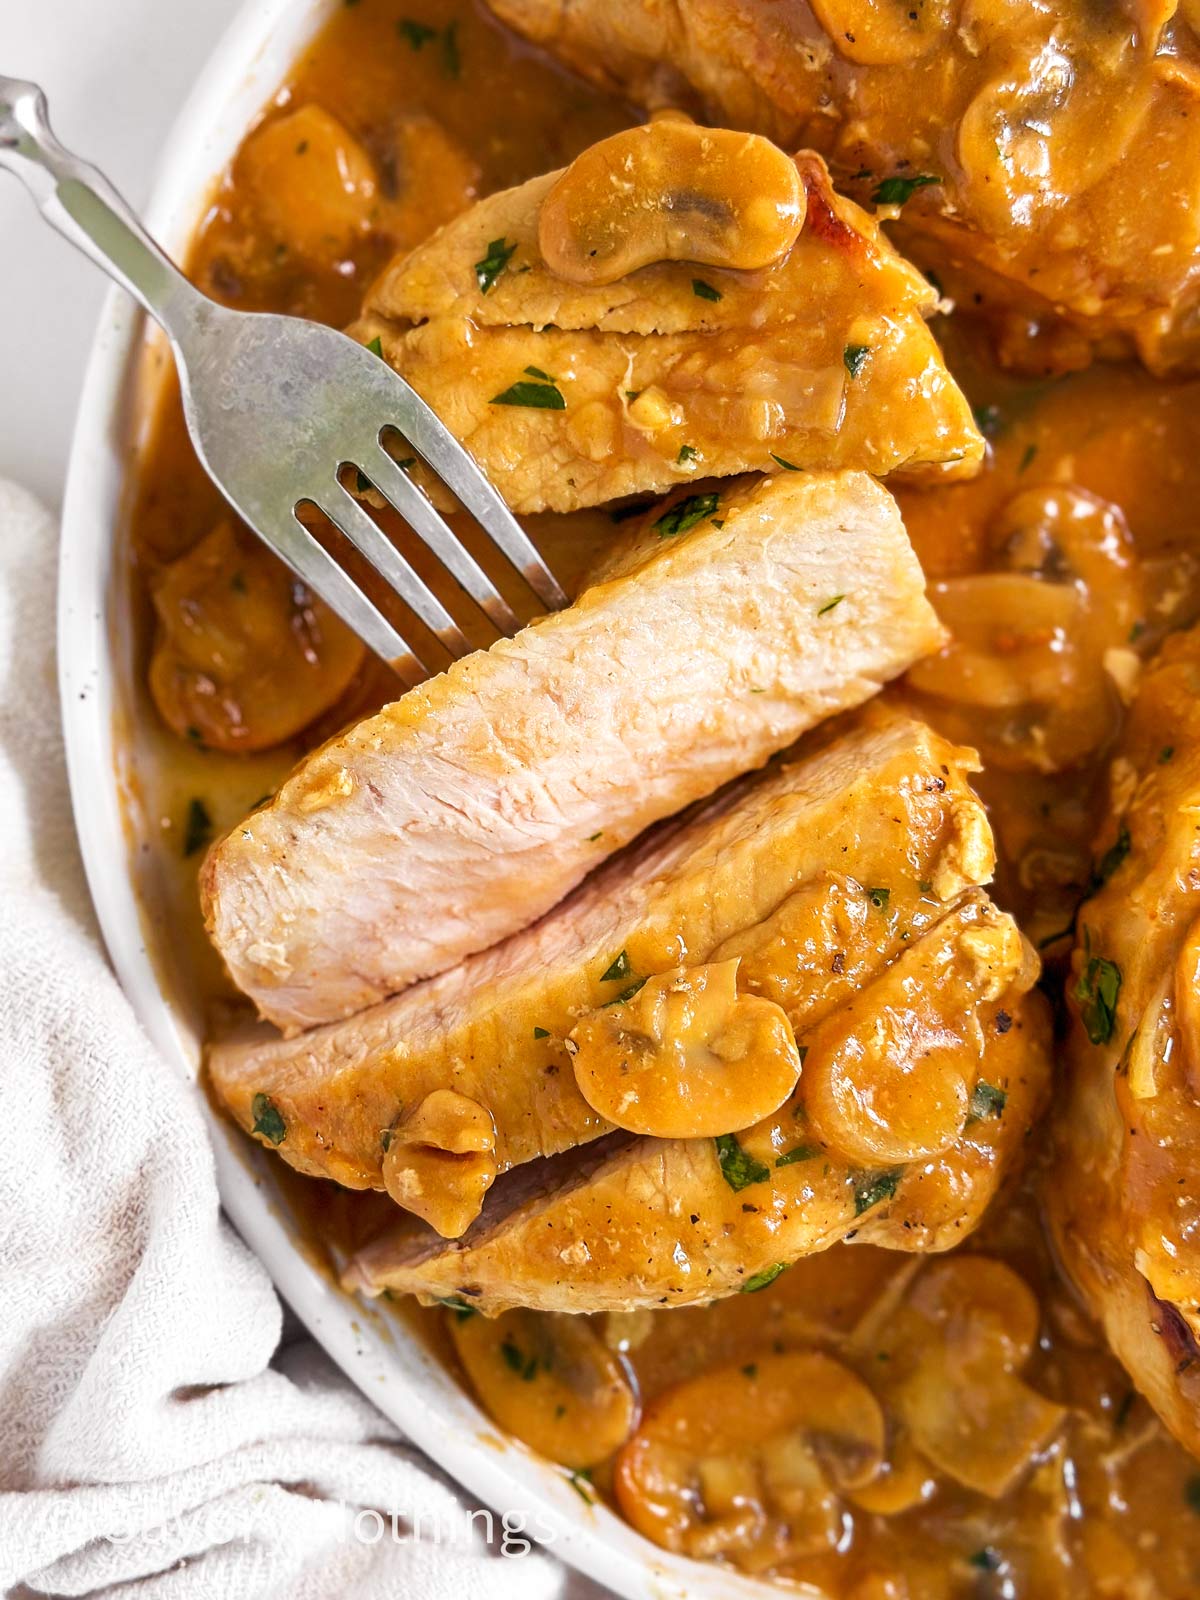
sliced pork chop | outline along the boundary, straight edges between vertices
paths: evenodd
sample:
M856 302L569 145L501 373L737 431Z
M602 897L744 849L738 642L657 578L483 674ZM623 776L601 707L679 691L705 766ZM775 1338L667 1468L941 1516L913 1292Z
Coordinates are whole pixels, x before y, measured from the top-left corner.
M861 702L942 640L893 500L866 475L788 475L727 486L653 510L625 552L572 606L466 659L306 757L273 798L214 847L203 866L201 888L208 929L234 980L270 1019L291 1031L349 1015L504 938L549 910L597 864L649 826L757 766L823 718Z
M907 1158L867 1164L838 1148L844 1131L821 1103L822 1060L844 1036L848 1019L837 1010L800 1037L807 1052L797 1092L778 1111L735 1138L669 1140L612 1135L587 1149L535 1164L498 1182L477 1222L453 1244L409 1217L353 1259L343 1279L347 1287L457 1300L492 1315L517 1305L550 1311L589 1312L694 1304L764 1286L791 1262L849 1237L896 1249L924 1251L952 1248L976 1225L1002 1178L1015 1167L1044 1099L1049 1079L1049 1021L1042 997L1027 993L1038 971L1011 922L971 890L851 999L857 1035L896 1028L896 969L906 963L930 1010L911 1045L914 1080L928 1067L928 1025L936 1018L942 1070L952 1058L971 1086L965 1115L933 1140L915 1137ZM911 1017L922 1007L910 986Z
M947 904L991 875L992 840L983 809L966 784L974 758L903 715L874 706L811 736L794 757L763 776L743 780L688 819L672 822L605 866L540 923L438 978L345 1021L284 1041L262 1028L213 1048L208 1067L216 1091L240 1125L273 1143L292 1166L354 1187L383 1189L418 1210L394 1174L396 1132L451 1090L492 1130L489 1176L595 1138L612 1127L579 1092L567 1038L581 1017L629 999L643 980L669 969L737 958L739 987L779 1003L793 1028L812 1028L944 913ZM448 1191L462 1181L474 1187L476 1212L485 1187L469 1169L439 1179Z
M1200 83L1191 65L1197 48L1194 11L1174 5L1101 8L1029 5L969 9L941 0L910 7L869 0L488 0L497 15L595 82L650 109L680 105L712 122L767 135L790 148L809 143L822 152L853 195L902 205L902 246L937 268L951 296L1023 314L1036 330L1062 316L1072 325L1064 365L1079 364L1079 337L1134 348L1153 370L1195 369L1200 353L1195 314L1200 285Z
M1200 1455L1200 628L1170 639L1144 674L1111 768L1111 810L1097 857L1098 890L1080 907L1069 1001L1072 1013L1067 1079L1055 1106L1055 1159L1046 1172L1045 1204L1060 1257L1139 1390L1186 1449Z
M775 266L751 272L698 267L686 261L652 264L604 286L578 286L554 276L538 252L538 213L559 172L483 200L385 272L368 296L362 320L350 331L365 343L378 338L382 353L466 444L515 511L569 510L638 492L662 492L688 478L796 468L971 474L981 459L984 442L925 322L939 302L928 281L894 252L865 212L834 193L820 157L797 157L808 201L804 226L790 252ZM480 281L480 267L503 254L503 265Z

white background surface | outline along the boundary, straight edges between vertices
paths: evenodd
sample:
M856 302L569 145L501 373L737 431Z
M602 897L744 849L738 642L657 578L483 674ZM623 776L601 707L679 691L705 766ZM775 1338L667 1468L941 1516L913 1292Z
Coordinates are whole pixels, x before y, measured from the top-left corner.
M0 0L0 74L36 80L47 92L55 131L66 146L99 165L137 208L145 202L161 142L200 67L237 7L238 0ZM0 170L0 477L15 478L57 508L85 360L107 280L43 223L19 181Z

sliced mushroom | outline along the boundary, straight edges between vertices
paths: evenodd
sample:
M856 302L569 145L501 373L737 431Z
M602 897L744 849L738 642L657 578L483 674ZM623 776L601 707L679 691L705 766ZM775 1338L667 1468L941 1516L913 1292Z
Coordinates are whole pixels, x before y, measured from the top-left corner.
M869 1388L845 1366L821 1353L793 1353L715 1370L668 1390L649 1407L643 1422L617 1458L614 1484L621 1509L638 1530L667 1550L699 1557L722 1555L751 1571L834 1547L843 1526L839 1496L872 1482L883 1462L885 1426L882 1410Z
M900 1162L934 1155L950 1146L962 1131L985 1047L984 1020L978 1009L1014 987L1031 987L1038 969L1014 923L977 893L968 895L925 935L914 942L878 977L806 1039L803 1094L810 1121L823 1140L852 1159L863 1163Z
M457 1354L484 1408L499 1425L546 1458L578 1471L609 1458L628 1438L638 1419L638 1402L625 1363L609 1349L585 1318L517 1309L492 1319L456 1310L449 1321Z
M812 9L839 54L847 59L863 65L891 65L917 60L932 51L954 27L958 0L812 0Z
M1042 1397L1018 1375L1035 1348L1039 1325L1038 1301L1012 1268L983 1256L962 1255L922 1268L904 1300L882 1325L874 1323L867 1353L878 1359L886 1398L906 1428L917 1451L939 1471L965 1487L995 1499L1009 1493L1056 1437L1067 1415L1066 1408Z
M337 257L369 230L378 200L378 180L370 155L337 118L313 103L264 124L249 137L238 158L237 178L254 201L256 214L271 237L308 259L319 261Z
M1136 135L1150 105L1152 77L1136 69L1132 58L1135 47L1127 24L1111 31L1121 39L1114 58L1106 55L1102 26L1081 31L1090 48L1083 50L1059 29L1026 57L985 85L963 114L957 135L965 203L976 220L1002 236L1034 225L1052 208L1078 197L1118 163Z
M679 967L648 979L629 1000L592 1011L575 1026L567 1041L579 1090L592 1108L620 1128L665 1138L708 1137L748 1127L777 1109L791 1095L800 1073L800 1056L786 1015L773 1001L737 993L738 959L692 967Z
M1076 762L1110 738L1138 659L1128 647L1134 625L1144 613L1141 576L1125 520L1117 507L1080 489L1049 485L1019 492L1004 505L989 530L989 543L1002 569L934 583L930 594L953 639L938 655L916 664L909 676L914 687L960 707L963 736L982 746L989 760L998 765L1054 771Z
M609 137L586 150L562 174L541 205L537 245L546 264L558 277L578 284L608 284L655 262L685 261L732 269L762 269L781 259L796 242L806 217L805 189L795 162L769 140L758 135L700 127L682 118L663 118Z
M434 1090L385 1134L386 1147L382 1161L382 1175L387 1193L399 1205L428 1221L443 1237L459 1237L480 1212L484 1197L497 1175L495 1122L489 1109L452 1089Z
M264 750L291 739L339 700L359 670L365 651L360 641L256 540L238 532L231 523L221 523L189 552L163 570L152 582L152 598L159 623L149 676L151 694L162 717L178 736L220 750L241 754Z

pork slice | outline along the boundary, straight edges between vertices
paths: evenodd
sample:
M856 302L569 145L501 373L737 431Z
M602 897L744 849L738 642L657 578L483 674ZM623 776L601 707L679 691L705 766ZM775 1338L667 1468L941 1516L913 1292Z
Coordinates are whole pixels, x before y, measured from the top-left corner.
M973 1055L982 1092L955 1137L930 1156L873 1167L850 1161L810 1120L796 1114L805 1107L805 1072L793 1100L739 1137L739 1165L722 1160L720 1140L667 1140L612 1134L587 1148L532 1164L497 1181L479 1218L461 1238L449 1242L412 1217L397 1223L350 1261L343 1280L348 1288L459 1300L492 1315L518 1305L548 1311L589 1312L699 1303L764 1286L792 1262L848 1238L902 1250L942 1250L959 1243L977 1223L998 1186L1020 1159L1049 1087L1049 1013L1039 994L1028 992L1038 965L1026 962L998 992L980 984L969 961L937 982L926 972L942 1022ZM945 923L959 921L959 938L1007 921L977 892L966 894L923 938L937 941ZM856 1004L883 1020L887 1004L873 999L878 982L859 994ZM821 1027L810 1034L810 1054L821 1049Z
M1135 351L1153 371L1195 370L1200 243L1200 132L1195 75L1163 72L1162 63L1195 50L1195 24L1173 5L1141 9L1133 26L1108 31L1078 7L1012 5L990 13L986 23L955 6L883 7L866 0L856 8L798 0L487 0L495 14L593 82L646 108L681 107L716 125L764 134L789 149L809 143L824 153L854 195L904 205L898 237L907 253L937 269L951 297L1028 322L1041 361L1047 325L1068 321L1064 366L1076 365L1084 341ZM1050 61L1071 58L1074 89L1069 108L1046 97ZM1037 124L1037 164L1009 160L1007 142ZM1005 328L1005 350L1020 348L1014 333Z
M806 221L794 248L775 266L747 273L665 262L636 270L612 285L581 287L555 277L536 247L538 213L557 172L485 199L386 270L368 296L362 319L350 331L365 343L378 338L382 352L469 447L511 506L518 511L569 510L638 492L663 491L691 477L793 467L961 475L976 471L984 442L925 322L939 302L928 282L893 250L867 213L835 193L819 156L796 157L807 193ZM496 402L532 374L554 406ZM509 251L506 264L485 290L475 270L497 240Z
M467 658L307 756L273 798L213 847L201 872L201 892L208 929L234 980L266 1017L290 1031L349 1015L498 941L542 915L599 863L649 826L757 766L823 718L861 702L942 640L893 500L865 474L786 476L740 483L652 512L608 577L590 586L571 607Z
M388 1130L436 1091L451 1089L485 1110L494 1123L496 1171L568 1149L610 1130L577 1089L565 1040L579 1016L616 1000L641 979L677 966L737 956L744 985L783 1000L793 1027L807 1026L839 1004L953 897L990 877L994 856L985 813L966 783L975 758L899 712L873 705L812 736L792 757L761 776L740 780L691 816L666 824L599 869L570 898L535 925L462 965L350 1019L283 1041L265 1027L214 1046L208 1068L216 1092L241 1126L264 1137L260 1108L270 1102L278 1152L297 1169L359 1188L383 1188ZM765 955L778 942L793 973L786 994L773 983ZM857 923L837 919L847 897L860 907Z

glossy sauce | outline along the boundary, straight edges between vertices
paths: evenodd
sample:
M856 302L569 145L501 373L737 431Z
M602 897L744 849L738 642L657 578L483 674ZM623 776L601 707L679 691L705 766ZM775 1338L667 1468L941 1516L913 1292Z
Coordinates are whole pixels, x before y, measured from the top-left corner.
M987 767L979 782L1001 849L997 897L1053 959L1090 872L1104 751L1120 725L1124 687L1165 633L1200 614L1200 557L1192 525L1200 498L1200 384L1160 382L1131 367L1098 365L1068 376L1018 382L991 368L984 330L959 313L934 321L992 443L984 472L973 482L899 493L906 521L928 577L969 620L956 647L972 654L928 665L902 690L942 732L982 747ZM418 14L379 0L341 7L264 117L277 149L248 142L221 184L194 243L189 270L201 287L231 305L350 322L374 273L472 198L554 167L634 119L626 108L582 86L511 38L475 7L424 0ZM263 557L231 523L189 449L175 389L168 384L138 476L130 552L143 676L155 665L157 711L147 695L132 736L142 804L156 824L150 864L156 942L209 1003L208 1027L222 1026L238 1003L202 935L194 879L203 846L273 788L298 755L345 722L394 695L394 685L307 596L262 567ZM1007 1261L1039 1296L1039 1335L1020 1376L1037 1393L1070 1409L1065 1423L1012 1490L995 1499L929 1467L916 1505L890 1515L839 1499L826 1544L777 1565L848 1600L941 1600L941 1596L1177 1600L1200 1593L1200 1470L1164 1433L1055 1276L1028 1194L1000 1199L971 1248ZM842 1360L890 1411L886 1361L862 1334L864 1319L929 1266L899 1254L843 1245L796 1265L760 1292L698 1309L594 1320L596 1334L629 1363L642 1403L725 1364L744 1369L781 1353L818 1351ZM280 1166L279 1180L308 1227L314 1251L337 1254L368 1236L390 1203L299 1178ZM197 703L186 698L206 672L162 660L164 636L230 660L247 631L242 602L254 607L255 638L276 641L290 669L248 690L242 677ZM339 119L366 160L340 168L350 221L314 231L308 179L279 166L318 154L329 128L300 112L315 107ZM604 512L528 519L557 573L572 585L614 533ZM598 1488L613 1492L609 1460L594 1471ZM1046 615L1027 616L1030 581ZM522 1408L499 1407L519 1434ZM724 1558L755 1565L734 1543ZM981 573L1004 579L971 593Z

